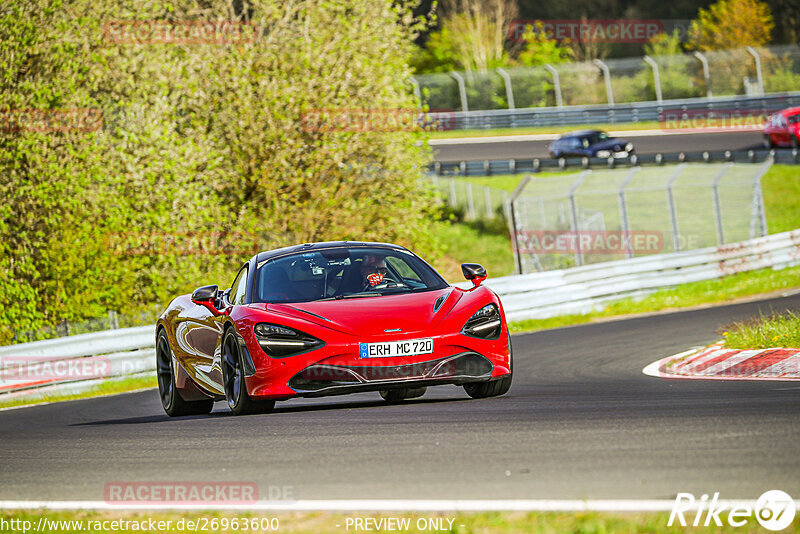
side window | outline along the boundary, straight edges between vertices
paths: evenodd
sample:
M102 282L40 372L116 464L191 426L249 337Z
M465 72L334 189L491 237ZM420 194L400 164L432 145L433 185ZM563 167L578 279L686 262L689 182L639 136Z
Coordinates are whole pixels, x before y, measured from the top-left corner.
M232 304L240 305L245 303L246 290L248 277L248 268L246 265L239 273L233 283L229 299Z
M403 279L408 280L413 280L422 283L422 281L418 274L404 261L397 257L390 256L386 257L386 261L394 270L398 272Z

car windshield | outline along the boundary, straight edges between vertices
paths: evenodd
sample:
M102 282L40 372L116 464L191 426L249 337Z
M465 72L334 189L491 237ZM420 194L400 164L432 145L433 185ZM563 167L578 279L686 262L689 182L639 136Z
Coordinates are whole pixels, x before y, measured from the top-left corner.
M387 248L337 247L288 255L265 261L257 269L256 285L253 301L258 302L274 303L281 302L303 302L392 295L441 289L449 286L447 282L428 265L407 251Z

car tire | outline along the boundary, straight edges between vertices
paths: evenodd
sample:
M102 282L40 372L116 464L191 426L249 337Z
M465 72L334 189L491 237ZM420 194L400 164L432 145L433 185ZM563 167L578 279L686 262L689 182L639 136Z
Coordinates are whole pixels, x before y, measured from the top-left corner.
M765 148L770 149L774 148L776 146L775 145L770 135L765 135L764 138L764 144Z
M800 149L800 140L797 136L793 136L792 139L791 143L791 147L794 149Z
M275 400L259 400L251 398L247 392L245 380L243 360L236 333L233 328L229 328L223 337L221 362L223 378L223 386L227 403L233 415L240 415L262 413L268 413L272 411L275 404Z
M204 415L209 413L213 410L214 399L208 399L193 401L187 401L182 398L175 384L175 367L166 331L162 329L157 336L156 351L156 364L159 395L165 412L171 417L191 415Z
M485 398L503 395L508 392L512 383L513 375L513 352L511 343L510 334L508 334L508 340L510 363L510 370L509 374L497 379L488 381L468 383L463 386L467 394L471 397L476 399Z
M416 388L404 388L384 390L380 390L381 397L388 403L400 402L401 401L420 397L424 395L427 389L426 387L420 387Z

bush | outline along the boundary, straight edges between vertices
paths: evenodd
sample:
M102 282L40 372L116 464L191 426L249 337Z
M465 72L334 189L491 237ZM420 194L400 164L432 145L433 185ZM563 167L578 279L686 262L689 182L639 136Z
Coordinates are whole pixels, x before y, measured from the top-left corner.
M60 322L104 315L107 308L125 312L159 302L208 282L227 287L234 270L255 250L308 241L343 239L397 241L425 253L437 250L427 229L434 202L417 178L428 157L419 145L420 132L340 131L309 126L307 117L316 110L368 109L413 110L418 105L409 94L407 60L417 25L404 3L309 0L288 4L273 0L250 1L246 11L235 11L236 2L208 1L200 13L191 0L164 2L137 0L120 7L116 2L80 0L64 5L57 0L22 0L0 13L0 110L7 119L0 132L0 226L4 237L0 250L0 266L4 271L0 301L0 342L7 342L15 330L30 330ZM158 20L168 23L235 21L256 29L253 38L219 42L164 44L108 39L109 22ZM32 128L18 110L66 110L100 110L104 121L101 128ZM212 245L201 247L175 236L206 236L215 231Z

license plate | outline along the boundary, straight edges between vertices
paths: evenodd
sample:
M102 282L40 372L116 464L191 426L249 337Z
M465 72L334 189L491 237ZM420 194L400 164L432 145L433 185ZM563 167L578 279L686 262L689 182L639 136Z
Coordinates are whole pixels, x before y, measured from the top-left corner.
M360 343L360 358L375 358L405 356L428 354L433 352L433 338L424 338L419 339L370 343Z

